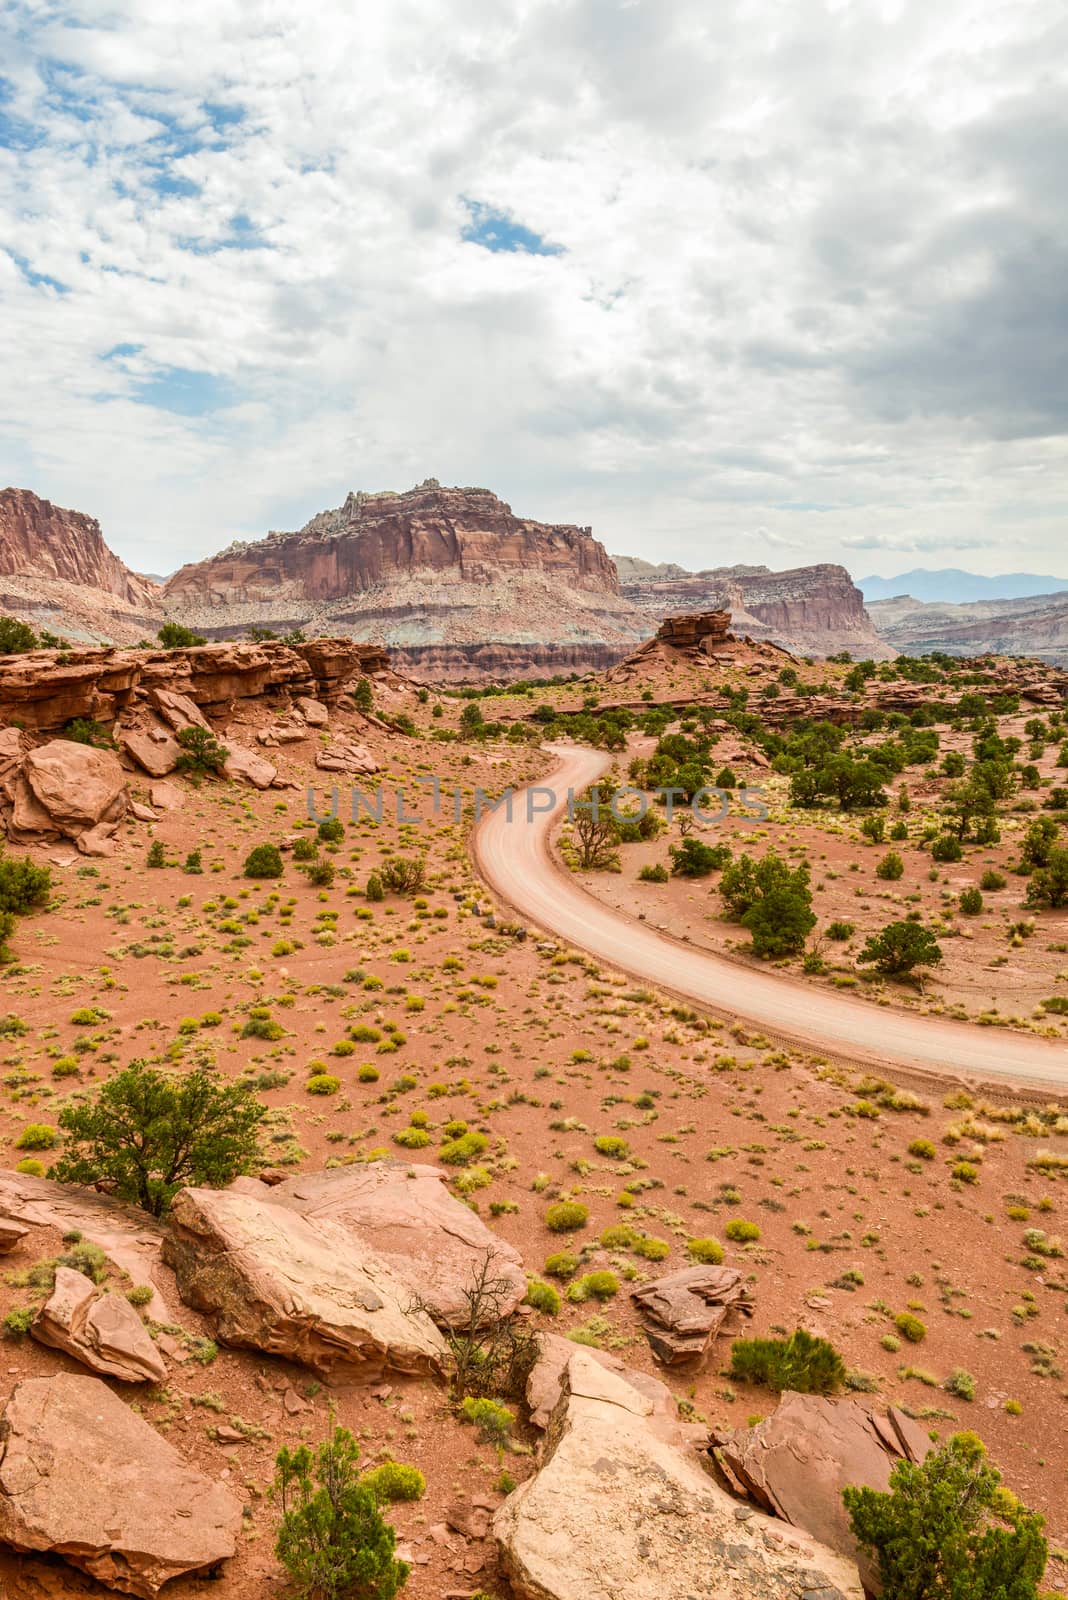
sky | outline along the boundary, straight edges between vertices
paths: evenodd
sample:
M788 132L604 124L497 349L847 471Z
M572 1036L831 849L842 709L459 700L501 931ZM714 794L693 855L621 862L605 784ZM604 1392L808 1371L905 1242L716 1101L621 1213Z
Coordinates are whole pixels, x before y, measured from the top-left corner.
M589 525L610 551L700 568L744 561L782 567L839 559L857 576L926 566L1068 574L1068 10L1057 0L415 0L182 0L4 0L0 31L0 479L99 517L109 543L135 568L163 574L239 539L296 527L352 490L404 489L426 478L490 487L524 516Z

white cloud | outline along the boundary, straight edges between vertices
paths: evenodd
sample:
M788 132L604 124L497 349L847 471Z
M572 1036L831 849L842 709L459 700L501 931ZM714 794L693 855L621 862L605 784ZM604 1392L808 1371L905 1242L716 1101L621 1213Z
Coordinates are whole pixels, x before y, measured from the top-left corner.
M527 515L592 524L609 548L702 567L781 552L822 561L856 550L976 553L976 565L995 565L1009 543L1023 564L1060 562L1068 413L1066 327L1058 275L1068 249L1061 181L1066 25L1052 0L993 13L978 0L778 6L757 0L386 0L296 8L271 0L189 0L178 16L160 0L12 0L0 21L0 361L19 377L0 391L4 476L96 514L126 559L157 571L273 526L294 526L353 487L403 487L426 476L488 484ZM563 247L559 256L490 251L464 239L472 201ZM176 370L175 392L212 394L219 408L198 416L161 407Z

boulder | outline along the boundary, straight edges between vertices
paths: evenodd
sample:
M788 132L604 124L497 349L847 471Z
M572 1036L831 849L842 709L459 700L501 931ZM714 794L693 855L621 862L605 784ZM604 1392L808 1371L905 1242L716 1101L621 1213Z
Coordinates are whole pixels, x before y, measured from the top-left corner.
M308 726L314 728L323 728L329 725L329 712L326 706L311 697L301 696L296 699L296 706Z
M176 740L162 730L120 729L117 735L121 750L151 777L163 778L175 770L182 749Z
M21 782L17 787L12 823L19 832L46 832L76 839L92 830L100 830L102 838L115 830L127 810L126 776L117 757L111 752L69 740L56 739L27 752Z
M212 1317L219 1338L226 1344L256 1349L300 1362L325 1376L340 1368L362 1379L377 1378L387 1368L410 1374L439 1373L446 1353L444 1340L427 1314L410 1309L412 1293L383 1258L356 1240L352 1232L328 1218L310 1219L268 1197L234 1188L224 1191L191 1188L177 1194L162 1255L175 1270L180 1294L187 1303Z
M816 1541L734 1502L703 1470L668 1408L579 1348L568 1362L562 1395L552 1419L541 1469L510 1495L493 1520L502 1566L518 1600L695 1600L863 1600L857 1566Z
M86 1274L61 1265L57 1268L52 1295L39 1309L29 1332L39 1342L64 1351L94 1372L129 1382L163 1382L167 1371L157 1349L133 1307L123 1297L111 1292L100 1293Z
M259 1193L266 1203L286 1206L316 1225L324 1220L341 1226L361 1253L370 1250L386 1262L408 1291L409 1301L417 1295L435 1320L446 1326L461 1325L470 1313L464 1294L485 1262L489 1262L488 1276L498 1288L494 1297L497 1318L511 1314L525 1297L527 1283L520 1253L494 1233L446 1188L446 1173L434 1166L384 1161L288 1178L269 1188L251 1179L238 1180L234 1188Z
M194 724L211 733L211 726L193 699L176 691L154 686L148 691L148 698L163 719L175 733Z
M64 1374L18 1382L0 1419L0 1540L20 1551L58 1555L114 1590L151 1599L168 1580L186 1574L209 1573L234 1553L241 1522L241 1504L232 1493L185 1462L176 1450L119 1399L101 1379Z
M378 761L367 746L343 740L334 740L331 744L316 752L315 765L321 770L352 775L371 775L381 770Z
M223 768L223 773L228 779L244 781L261 790L270 788L277 776L277 768L255 752L228 739L226 743L227 755Z
M857 1398L838 1399L787 1392L781 1398L775 1411L752 1428L714 1436L716 1457L731 1477L765 1510L816 1537L836 1551L857 1560L863 1581L870 1590L875 1586L876 1570L856 1545L842 1500L842 1489L851 1483L886 1492L896 1460L922 1461L932 1447L928 1433L893 1406L885 1416Z
M752 1315L752 1294L742 1273L733 1268L697 1265L671 1273L631 1291L631 1297L641 1313L650 1345L655 1355L668 1366L701 1365L728 1315L735 1310L746 1316Z
M152 806L158 811L166 811L180 809L183 803L182 791L175 785L164 781L159 781L150 785L149 796Z

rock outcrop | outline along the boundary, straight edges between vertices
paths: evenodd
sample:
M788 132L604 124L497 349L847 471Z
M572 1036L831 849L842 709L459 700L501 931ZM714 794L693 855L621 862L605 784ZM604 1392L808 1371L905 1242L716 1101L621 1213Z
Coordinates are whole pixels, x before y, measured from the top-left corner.
M385 1161L293 1177L269 1188L256 1180L240 1179L234 1188L257 1195L266 1203L287 1207L315 1225L325 1221L340 1227L348 1234L361 1256L370 1251L386 1262L413 1300L417 1297L438 1323L451 1326L466 1322L470 1307L466 1295L485 1264L485 1278L497 1286L492 1310L498 1318L511 1314L526 1295L527 1282L519 1252L489 1230L480 1218L447 1189L443 1170L427 1165Z
M737 1503L703 1471L678 1422L674 1399L662 1384L655 1397L579 1350L569 1360L560 1401L550 1422L541 1469L510 1495L492 1525L503 1567L518 1600L691 1600L698 1595L716 1600L863 1600L857 1566L809 1537Z
M933 1446L926 1431L897 1408L891 1406L886 1416L858 1399L784 1393L774 1413L751 1428L715 1436L716 1457L731 1479L765 1511L802 1529L840 1553L858 1561L862 1578L869 1589L877 1588L875 1568L858 1549L842 1499L842 1489L850 1484L886 1491L894 1464L899 1460L922 1461Z
M39 1309L29 1332L40 1343L64 1351L96 1373L130 1382L162 1382L166 1376L166 1366L133 1307L121 1296L110 1291L100 1292L85 1274L61 1265L56 1270L53 1292Z
M446 1353L443 1338L427 1314L411 1308L412 1292L379 1254L355 1247L353 1231L333 1220L308 1218L289 1205L272 1203L266 1195L235 1186L229 1190L187 1189L178 1193L170 1214L170 1230L164 1242L163 1259L175 1269L180 1294L187 1303L211 1317L221 1342L292 1359L326 1376L339 1369L362 1381L376 1379L386 1370L423 1375L439 1373Z
M0 491L0 606L38 627L49 629L72 639L99 639L131 643L158 628L162 615L159 585L131 571L105 543L98 521L83 513L59 507L26 489L8 488Z
M279 627L328 625L327 632L381 642L403 653L399 659L425 676L442 676L459 663L471 675L517 676L539 668L560 651L556 671L581 670L603 663L606 646L621 652L647 632L647 623L620 594L614 565L587 527L543 524L517 515L487 489L446 487L431 479L406 493L350 494L342 506L319 514L297 533L272 533L259 542L234 544L212 559L183 567L167 584L163 599L167 612L214 636L256 623ZM498 649L511 654L482 660L482 652Z
M678 568L653 567L618 556L622 595L654 621L676 614L722 609L731 611L733 633L776 643L796 654L829 655L848 649L856 658L889 659L897 652L878 636L865 610L863 597L844 567L827 563L776 572L764 566L737 566L687 573Z
M20 768L10 781L11 810L7 829L14 840L67 837L73 839L84 854L107 854L108 841L127 812L126 774L114 753L70 740L56 739L27 751Z
M186 1463L172 1446L96 1378L60 1375L17 1382L0 1421L0 1540L19 1551L58 1555L111 1589L152 1600L163 1584L180 1575L210 1572L234 1553L241 1520L241 1503L225 1488Z
M666 1365L698 1368L703 1364L714 1341L730 1314L752 1315L752 1293L743 1274L733 1267L699 1265L681 1269L631 1290L631 1297L641 1313L650 1345L657 1358Z
M924 603L907 596L871 603L868 613L881 638L905 655L920 655L934 651L964 658L989 653L1005 656L1023 656L1061 667L1068 666L1068 594L1057 593L1019 599L982 601L965 604Z

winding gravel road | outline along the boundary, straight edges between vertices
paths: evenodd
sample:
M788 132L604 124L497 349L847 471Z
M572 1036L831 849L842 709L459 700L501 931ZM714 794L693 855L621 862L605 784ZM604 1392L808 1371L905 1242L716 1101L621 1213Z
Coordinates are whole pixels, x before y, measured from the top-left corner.
M564 808L568 789L580 794L611 765L604 753L582 747L548 746L562 764L538 787L555 791L556 805L528 819L527 790L516 791L511 822L503 809L484 816L473 836L474 860L487 884L521 917L614 967L727 1015L756 1024L783 1039L871 1065L894 1065L947 1074L1011 1079L1039 1088L1068 1089L1068 1050L1062 1042L883 1008L774 972L750 968L678 941L599 902L553 860L549 844L553 824ZM548 804L544 794L535 798L534 807Z

